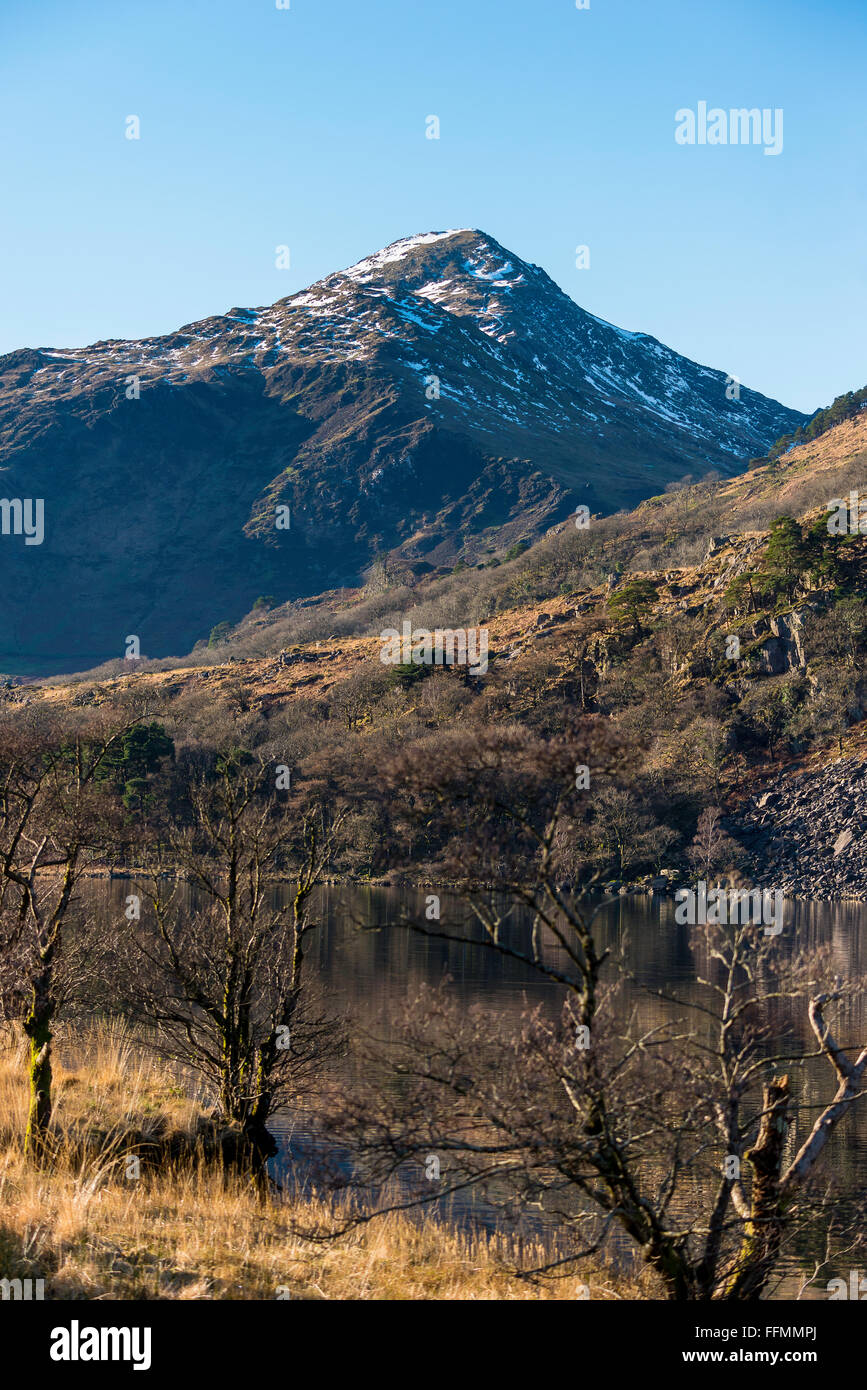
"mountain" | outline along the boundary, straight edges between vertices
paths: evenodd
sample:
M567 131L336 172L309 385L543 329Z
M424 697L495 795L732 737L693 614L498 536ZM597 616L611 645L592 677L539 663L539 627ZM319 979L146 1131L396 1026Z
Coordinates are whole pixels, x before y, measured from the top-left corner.
M12 671L71 670L120 654L132 633L151 657L187 649L219 620L239 618L262 591L283 600L354 582L376 552L396 550L419 571L541 533L582 503L605 513L632 504L687 474L733 473L807 418L741 386L739 400L726 399L726 374L694 364L646 334L625 332L580 309L539 267L525 263L480 231L460 230L409 237L267 308L233 309L156 339L101 341L84 349L25 349L0 357L0 461L6 498L45 499L45 541L27 546L22 535L0 535L0 575L6 597L0 641L0 667Z

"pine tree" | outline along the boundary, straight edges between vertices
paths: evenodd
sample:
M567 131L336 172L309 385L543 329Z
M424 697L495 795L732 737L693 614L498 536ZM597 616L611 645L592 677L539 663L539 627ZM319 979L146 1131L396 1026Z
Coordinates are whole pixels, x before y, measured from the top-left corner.
M762 567L768 587L775 593L784 593L791 601L798 585L811 565L811 548L804 536L801 526L794 518L784 515L775 519L771 526L769 540Z

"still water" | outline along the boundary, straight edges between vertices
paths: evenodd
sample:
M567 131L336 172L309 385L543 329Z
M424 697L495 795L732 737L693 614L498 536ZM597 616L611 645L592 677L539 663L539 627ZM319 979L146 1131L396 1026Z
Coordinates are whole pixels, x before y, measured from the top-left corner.
M516 962L480 947L428 939L393 924L409 915L424 920L425 892L393 888L326 887L320 889L314 912L321 925L309 942L306 958L332 1013L349 1015L357 1029L381 1038L392 1037L401 1008L421 984L438 985L446 976L459 999L495 1007L499 1015L518 1014L528 1005L559 1011L562 989ZM682 998L702 999L706 991L697 981L697 960L690 946L690 928L676 923L671 898L623 897L602 908L596 920L596 939L616 953L624 948L634 981L624 992L623 1011L640 1006L642 1022L653 1024L671 1016L671 1005L650 997L648 990L674 991ZM834 970L845 980L867 972L867 907L863 904L786 903L783 931L774 947L784 953L826 946L831 951ZM831 1182L835 1200L846 1202L864 1191L867 1154L867 1101L841 1124L824 1155L823 1176ZM318 1142L304 1116L278 1115L271 1127L281 1145L277 1171L302 1187L315 1159ZM835 1079L827 1062L817 1057L806 1062L802 1105L826 1104L835 1091ZM845 1046L867 1043L867 1004L862 993L834 1025ZM473 1200L451 1198L441 1215L462 1225L471 1219L491 1228L500 1218ZM802 1006L778 1016L794 1030L782 1050L809 1053L816 1047ZM817 1110L799 1112L789 1131L787 1158L792 1156L812 1125ZM442 893L440 929L466 918L465 907ZM806 1266L793 1259L781 1296L794 1297ZM119 910L130 884L114 881L108 889ZM805 1296L826 1297L827 1271ZM514 927L519 934L528 924L517 919ZM361 930L361 924L380 927L377 931ZM275 892L276 903L290 896Z

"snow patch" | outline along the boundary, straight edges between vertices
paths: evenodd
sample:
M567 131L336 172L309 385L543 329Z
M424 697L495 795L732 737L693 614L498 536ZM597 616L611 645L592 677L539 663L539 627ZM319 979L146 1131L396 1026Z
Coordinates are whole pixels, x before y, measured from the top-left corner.
M463 232L469 229L451 229L444 232L421 234L401 239L391 244L380 251L356 263L345 270L344 275L360 283L365 283L372 277L376 270L387 264L400 261L418 247L435 243Z

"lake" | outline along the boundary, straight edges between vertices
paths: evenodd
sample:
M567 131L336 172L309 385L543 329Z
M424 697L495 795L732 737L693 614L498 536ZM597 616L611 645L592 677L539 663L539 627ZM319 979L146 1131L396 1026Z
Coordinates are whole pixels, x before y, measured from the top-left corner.
M447 975L459 999L495 1005L498 1012L519 1014L526 1003L558 1011L562 990L521 964L479 947L428 939L390 924L411 913L423 919L426 892L394 888L322 887L315 908L322 925L309 944L306 959L327 997L329 1012L351 1014L358 1029L388 1039L401 1006L421 984L437 984ZM636 981L625 989L624 1009L641 1000L643 1022L660 1022L672 1013L672 1005L649 997L646 990L675 989L683 998L700 998L704 988L698 984L689 927L676 923L672 898L638 895L621 897L604 907L597 918L597 940L616 949L628 939L628 960ZM785 952L826 945L831 948L835 970L844 978L867 971L867 906L859 903L786 902L782 934L775 939L775 949ZM833 1180L836 1200L845 1201L863 1190L867 1143L867 1101L837 1129L824 1160L823 1174ZM283 1114L271 1124L282 1150L275 1169L303 1186L319 1143L302 1117ZM818 1057L806 1062L804 1099L809 1106L827 1102L835 1088L829 1064ZM478 1202L454 1197L443 1204L442 1215L461 1224L475 1219L491 1229L501 1218ZM867 1041L867 1004L861 994L848 1009L842 1041ZM814 1051L815 1043L803 1010L778 1015L793 1020L796 1036L787 1051ZM788 1135L787 1153L790 1157L813 1123L815 1111L797 1115ZM459 900L442 892L440 928L465 918L465 910ZM110 893L113 911L121 912L130 883L116 880L98 890ZM782 1295L792 1297L800 1281L797 1261L791 1261ZM830 1270L806 1296L823 1296ZM375 932L359 930L357 923L387 924ZM288 891L275 890L275 902L289 901Z

